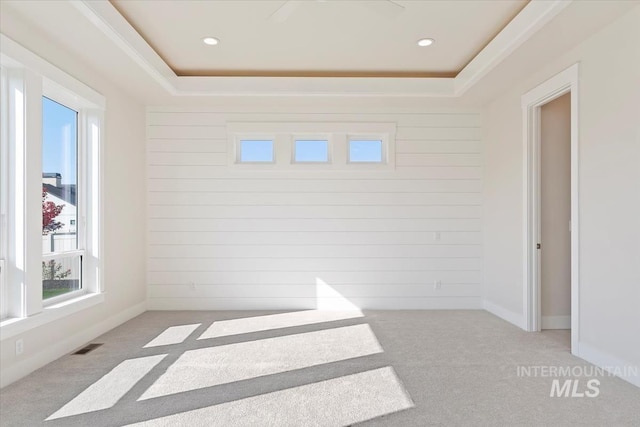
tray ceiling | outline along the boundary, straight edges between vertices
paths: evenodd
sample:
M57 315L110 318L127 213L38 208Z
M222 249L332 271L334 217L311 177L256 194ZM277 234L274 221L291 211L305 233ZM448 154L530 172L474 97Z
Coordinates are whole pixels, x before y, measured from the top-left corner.
M178 75L114 6L109 0L52 0L48 1L2 0L0 4L0 18L3 36L3 51L10 56L12 40L20 40L22 44L44 58L55 63L66 52L70 61L78 61L95 70L95 75L111 80L150 104L177 103L188 105L209 105L212 101L227 106L231 103L243 106L247 99L254 105L271 105L276 96L279 103L297 103L334 105L336 97L351 105L390 105L394 103L418 105L483 105L504 88L504 82L539 68L636 5L637 1L583 1L561 0L530 1L458 72L454 76L428 77L397 75L361 78L340 76L338 68L314 77L280 77L241 75L232 76L222 75ZM397 0L406 10L392 18L361 6L361 13L393 21L399 19L414 2ZM418 52L435 52L435 47L442 44L442 38L433 32L421 32L411 43L424 36L438 38L433 46ZM230 41L219 32L221 45L202 51L201 55L216 58L215 50ZM379 48L376 58L383 64L394 63L385 59L395 53ZM308 3L301 3L284 23L296 21ZM190 45L202 45L203 34L199 30L190 40ZM37 43L38 37L50 38L53 47L44 47ZM180 0L147 2L154 6L170 3L181 4ZM223 71L222 62L217 59L210 72ZM239 50L236 54L252 59L256 57ZM395 67L391 72L409 72ZM452 1L463 9L464 2ZM358 67L355 72L364 73L368 71ZM299 68L287 71L302 73ZM209 28L206 35L215 35ZM276 26L266 15L265 20ZM65 46L63 51L55 46ZM249 70L266 71L255 68Z
M286 14L271 16L283 7L284 1L258 0L212 1L178 1L110 0L113 6L149 44L177 76L307 76L338 77L454 77L528 4L527 0L418 1L356 0L313 0L288 2ZM416 42L423 37L435 38L435 43L428 47L419 47ZM218 46L207 46L201 40L209 35L220 39Z

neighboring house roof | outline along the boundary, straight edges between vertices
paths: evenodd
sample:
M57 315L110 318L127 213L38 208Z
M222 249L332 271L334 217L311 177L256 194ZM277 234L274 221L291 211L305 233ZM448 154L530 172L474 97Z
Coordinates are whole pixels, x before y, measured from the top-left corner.
M45 188L46 192L76 207L76 184L63 184L60 188L49 184L43 184L44 189Z

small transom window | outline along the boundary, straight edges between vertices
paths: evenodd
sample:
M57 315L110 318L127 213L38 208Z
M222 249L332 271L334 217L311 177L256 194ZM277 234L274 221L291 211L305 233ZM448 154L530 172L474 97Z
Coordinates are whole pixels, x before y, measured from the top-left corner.
M274 148L272 140L251 140L248 139L240 141L239 161L251 163L252 162L274 162Z
M356 163L381 163L384 161L383 154L383 142L379 140L350 139L349 142L349 162Z
M294 161L302 163L327 163L329 160L329 155L328 140L301 140L295 140L295 150Z

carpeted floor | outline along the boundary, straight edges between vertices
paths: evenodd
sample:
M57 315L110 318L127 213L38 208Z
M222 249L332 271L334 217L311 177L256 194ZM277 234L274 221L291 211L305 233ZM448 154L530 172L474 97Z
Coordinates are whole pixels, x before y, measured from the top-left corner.
M569 354L570 331L525 332L483 311L383 311L342 313L309 311L288 313L258 312L147 312L93 341L104 344L86 355L68 355L0 391L0 426L213 426L418 426L442 425L451 426L640 426L640 389L612 376L594 376L593 366ZM524 376L523 367L568 368L579 366L570 377ZM584 397L549 397L555 379L561 387L566 379L577 380L576 394L587 392ZM588 380L599 380L593 389L586 388Z

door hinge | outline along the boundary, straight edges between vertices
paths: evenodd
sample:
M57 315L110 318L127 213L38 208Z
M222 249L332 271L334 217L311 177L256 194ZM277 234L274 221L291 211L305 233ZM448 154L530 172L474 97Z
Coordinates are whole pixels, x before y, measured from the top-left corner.
M541 249L541 244L539 243L537 243L537 249Z

